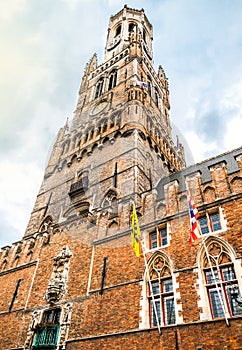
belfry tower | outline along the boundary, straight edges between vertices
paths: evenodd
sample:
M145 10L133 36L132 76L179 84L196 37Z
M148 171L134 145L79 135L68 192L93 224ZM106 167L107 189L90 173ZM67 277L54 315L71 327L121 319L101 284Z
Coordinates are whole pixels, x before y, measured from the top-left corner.
M30 236L40 229L42 222L49 214L56 224L86 217L92 224L99 225L104 220L101 227L116 225L120 228L129 227L130 200L135 201L138 209L141 205L143 195L153 187L159 179L185 167L184 155L182 146L174 146L171 135L169 93L167 78L163 69L160 65L157 74L154 69L152 48L153 30L143 10L135 10L125 6L122 10L110 18L103 63L99 64L95 53L86 65L80 88L77 105L71 125L60 130L45 172L45 177L25 235Z
M0 350L106 350L164 350L241 349L242 289L242 218L242 149L237 149L186 168L182 144L174 145L171 136L169 93L167 78L161 65L156 73L153 67L152 44L152 27L143 11L125 7L110 19L108 30L103 63L98 65L96 53L87 64L81 83L76 109L70 126L66 124L58 133L45 172L44 178L23 239L0 249ZM195 221L194 206L190 201L192 225L202 233L189 245L190 225L185 181L189 184L190 192L200 216ZM134 221L141 233L135 244L144 254L132 248L131 231ZM132 203L136 204L136 212L131 210Z

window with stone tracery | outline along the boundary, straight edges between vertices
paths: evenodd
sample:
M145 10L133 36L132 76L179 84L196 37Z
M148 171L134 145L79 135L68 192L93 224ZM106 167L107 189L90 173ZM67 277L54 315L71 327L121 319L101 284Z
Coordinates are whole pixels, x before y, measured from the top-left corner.
M122 29L121 25L122 24L118 25L118 27L116 29L115 37L121 34L121 27Z
M152 91L151 82L151 78L148 74L147 76L147 87L148 93L151 97Z
M116 86L117 84L117 71L116 69L112 71L109 76L109 81L108 90L110 90Z
M154 91L154 100L157 107L159 107L159 94L157 88L155 88Z
M53 218L52 220L51 216L47 216L42 223L39 229L39 232L49 232L53 226L54 225L53 222Z
M169 262L166 256L160 253L156 253L150 260L149 265L149 275L150 281L147 281L148 285L149 315L150 313L150 326L153 327L170 325L176 323L175 303L174 298L174 294L173 281L171 269Z
M136 24L132 23L129 23L128 29L129 33L134 32L135 32L137 27Z
M242 315L242 300L240 296L239 286L234 264L232 260L232 255L228 248L219 240L206 240L205 242L207 249L203 252L201 264L202 264L204 282L206 290L207 298L210 308L212 318L217 318L230 317Z
M95 98L98 98L102 93L103 92L104 78L100 78L97 83L96 86Z
M110 189L106 194L102 204L102 207L108 210L108 211L111 215L113 217L117 216L118 210L118 203L117 194L115 190Z

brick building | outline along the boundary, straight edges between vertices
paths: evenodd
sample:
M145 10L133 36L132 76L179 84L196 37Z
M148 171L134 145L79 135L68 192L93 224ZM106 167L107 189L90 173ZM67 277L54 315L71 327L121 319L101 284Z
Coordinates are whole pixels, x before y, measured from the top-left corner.
M169 93L167 78L162 67L154 72L152 56L152 26L143 11L125 7L110 19L103 63L99 65L95 54L87 64L82 79L77 105L71 127L67 125L59 130L45 173L44 178L23 239L1 249L0 260L0 349L68 349L162 349L166 350L215 349L242 349L242 300L240 296L242 289L242 238L241 234L242 186L242 149L237 149L186 168L182 144L174 145L171 135ZM198 221L202 234L193 244L189 244L190 230L185 181L189 184L190 191L200 215ZM145 256L136 257L131 244L131 203L136 205Z

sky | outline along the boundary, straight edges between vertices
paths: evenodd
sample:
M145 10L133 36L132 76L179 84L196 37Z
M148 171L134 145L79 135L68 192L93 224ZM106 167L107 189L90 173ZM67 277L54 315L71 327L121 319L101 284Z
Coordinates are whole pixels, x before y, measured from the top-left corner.
M116 0L0 0L0 40L1 44L0 69L0 246L10 245L21 239L24 234L43 176L48 157L58 131L65 123L67 117L71 120L76 106L79 88L85 64L96 51L98 58L98 62L102 63L109 17L123 8L125 2ZM153 26L154 36L153 47L155 68L162 65L169 80L171 104L171 119L174 131L184 143L188 157L188 163L195 163L241 146L242 112L242 0L130 0L127 4L130 8L143 9Z

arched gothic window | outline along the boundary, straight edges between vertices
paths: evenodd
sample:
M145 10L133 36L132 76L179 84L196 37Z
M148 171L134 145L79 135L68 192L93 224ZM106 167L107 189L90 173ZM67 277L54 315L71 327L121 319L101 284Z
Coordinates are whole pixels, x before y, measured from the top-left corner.
M108 90L110 90L116 86L117 80L117 70L114 70L110 73L109 77L109 81Z
M149 75L147 77L147 89L150 96L151 96L152 92L151 85L151 79Z
M129 25L128 29L129 33L134 32L136 27L137 26L133 23L129 23Z
M120 126L121 124L121 114L118 114L116 117L116 126Z
M42 223L39 229L39 232L49 232L53 226L54 225L53 220L51 216L47 216Z
M165 255L160 252L158 252L150 259L149 264L149 275L150 281L148 281L148 296L150 315L150 327L163 326L177 323L176 322L175 307L174 296L173 283L171 269L168 259Z
M201 264L203 275L204 285L206 290L207 298L209 302L211 314L212 318L221 318L242 315L242 300L240 297L239 286L235 271L235 267L232 260L232 254L228 247L218 238L210 238L205 241L206 249L203 246L203 251L201 255Z
M103 120L102 131L103 133L107 131L107 129L108 123L106 119Z
M62 146L62 154L66 153L69 149L70 141L69 140L65 142Z
M111 207L115 207L116 209L117 205L117 196L116 191L115 191L111 189L111 190L108 191L105 196L102 206L105 207L109 206Z
M143 29L143 39L146 44L147 42L145 29Z
M113 128L115 125L115 120L116 116L114 115L113 114L110 120L110 128Z
M104 208L108 208L108 210L111 215L111 217L113 217L117 216L118 210L118 203L117 194L115 190L110 189L106 194L102 204L103 209Z
M119 25L118 26L116 30L115 37L121 34L121 24Z
M154 95L154 101L157 107L159 107L159 96L157 88L155 88Z
M104 82L104 78L100 78L97 83L96 86L95 98L97 98L102 94Z

